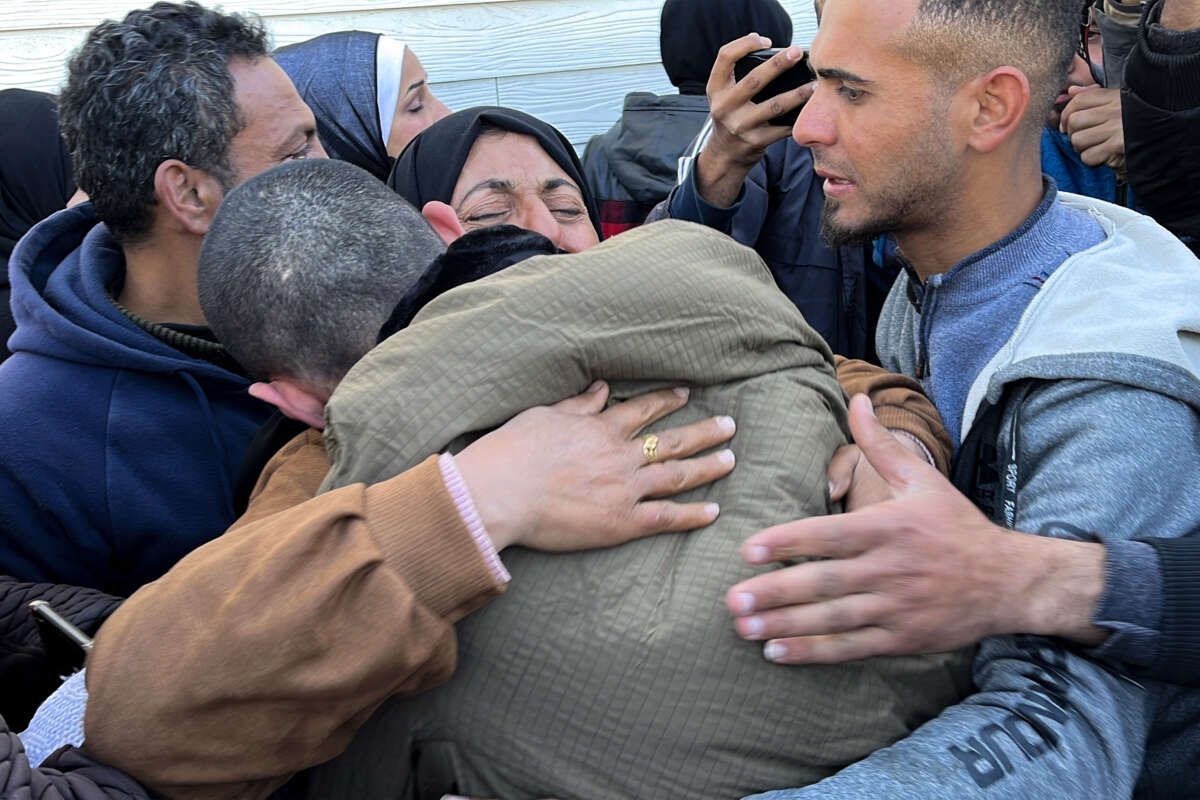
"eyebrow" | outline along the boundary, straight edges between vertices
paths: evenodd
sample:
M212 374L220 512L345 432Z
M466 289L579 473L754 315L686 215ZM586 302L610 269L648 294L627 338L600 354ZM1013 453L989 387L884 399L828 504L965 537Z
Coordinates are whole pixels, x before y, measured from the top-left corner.
M822 78L838 80L863 85L870 85L875 82L845 70L834 68L821 68L816 71L818 76Z
M307 125L296 128L291 135L281 144L275 154L278 158L290 154L316 134L316 129Z
M416 81L409 86L403 93L406 96L426 84L426 78L422 78L421 80Z
M505 192L512 192L515 188L512 182L495 178L489 178L476 185L466 192L460 201L463 202L476 192L482 190L489 190Z
M552 178L542 183L541 188L542 193L553 191L562 188L568 188L582 195L582 190L572 181L564 178Z

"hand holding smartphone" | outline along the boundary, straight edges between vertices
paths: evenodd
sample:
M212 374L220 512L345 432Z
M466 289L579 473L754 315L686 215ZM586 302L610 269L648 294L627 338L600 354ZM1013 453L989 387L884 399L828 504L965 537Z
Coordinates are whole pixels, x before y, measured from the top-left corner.
M778 95L798 88L814 79L815 75L810 66L806 51L799 61L776 77L752 98L753 103L760 104L766 102ZM735 62L734 69L735 80L740 81L754 69L769 60L785 48L769 48L755 51ZM800 106L770 119L769 124L790 127L794 125L802 107Z

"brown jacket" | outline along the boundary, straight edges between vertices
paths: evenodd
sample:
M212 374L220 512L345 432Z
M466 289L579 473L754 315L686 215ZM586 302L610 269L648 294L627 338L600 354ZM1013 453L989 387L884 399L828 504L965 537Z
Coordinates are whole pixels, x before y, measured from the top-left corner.
M455 665L454 622L501 591L446 490L435 458L375 486L354 485L313 498L329 466L320 434L312 430L292 441L267 465L247 514L221 537L191 553L162 578L138 590L101 628L88 666L87 749L106 762L129 772L158 792L179 798L264 797L298 770L337 755L381 701L394 694L420 691L447 680Z
M190 554L162 578L136 592L100 631L88 669L87 749L161 793L177 798L263 798L295 772L341 753L357 729L388 695L427 689L447 679L455 664L454 622L500 591L447 494L434 458L377 486L350 486L313 498L329 466L321 435L311 430L288 445L267 465L247 514L220 538ZM914 386L864 362L839 360L838 375L846 394L869 393L883 424L916 434L943 464L948 460L949 444L931 403Z

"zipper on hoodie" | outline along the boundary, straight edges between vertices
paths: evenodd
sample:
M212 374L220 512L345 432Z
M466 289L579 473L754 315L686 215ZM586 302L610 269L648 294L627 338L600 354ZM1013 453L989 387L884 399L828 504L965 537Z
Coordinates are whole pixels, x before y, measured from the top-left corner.
M931 321L936 303L936 287L932 287L927 284L924 288L922 305L924 309L918 308L920 319L918 342L918 362L916 370L916 379L923 381L930 375L929 358L929 344Z

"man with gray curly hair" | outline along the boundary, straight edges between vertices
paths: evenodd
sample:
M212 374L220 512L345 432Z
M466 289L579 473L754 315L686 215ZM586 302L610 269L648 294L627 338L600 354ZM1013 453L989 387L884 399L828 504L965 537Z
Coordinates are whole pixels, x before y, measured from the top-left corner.
M74 583L124 595L162 574L181 556L225 530L234 521L233 478L247 446L272 409L246 393L250 382L210 332L199 304L196 273L200 245L221 199L236 185L279 162L323 155L312 114L268 52L267 35L259 22L197 5L160 2L96 27L71 59L59 103L62 132L74 158L76 178L91 202L59 213L29 232L12 256L13 305L18 328L10 343L15 354L0 369L0 428L10 433L0 443L0 571L28 580Z

